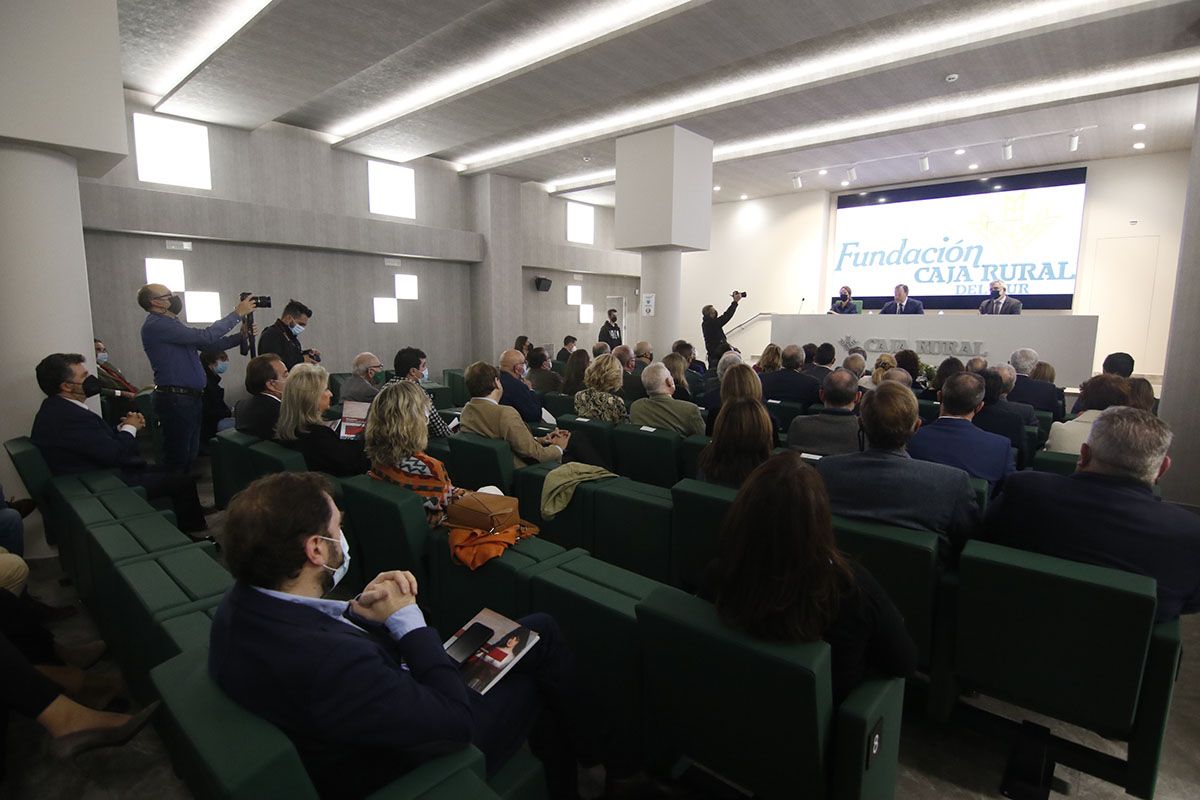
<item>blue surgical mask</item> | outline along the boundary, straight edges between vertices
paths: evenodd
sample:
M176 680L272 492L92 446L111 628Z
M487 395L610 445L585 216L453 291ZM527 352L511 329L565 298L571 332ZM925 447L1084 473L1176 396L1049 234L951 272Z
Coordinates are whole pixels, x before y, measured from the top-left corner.
M109 356L107 352L96 353L96 360L97 364L104 364L108 362Z
M347 573L351 559L350 548L343 532L339 531L339 539L336 540L330 537L322 536L317 537L333 542L337 542L341 549L343 557L341 564L335 569L328 567L328 565L321 565L326 569L333 573L333 587L337 586Z
M422 371L421 376L421 380L425 382L429 382L429 371L428 367L424 367Z
M298 324L291 325L290 330L294 336L298 337L304 330L306 326Z
M224 374L227 370L229 365L229 361L218 361L215 366L215 372L219 375Z

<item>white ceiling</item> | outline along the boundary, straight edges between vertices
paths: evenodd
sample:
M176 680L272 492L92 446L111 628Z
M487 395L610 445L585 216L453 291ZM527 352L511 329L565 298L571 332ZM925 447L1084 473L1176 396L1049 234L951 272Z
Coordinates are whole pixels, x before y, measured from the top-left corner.
M519 47L530 38L610 7L610 0L119 0L125 86L157 96L163 113L252 130L273 120L345 138L331 146L399 162L426 155L457 162L490 149L752 74L758 70L847 52L874 38L931 30L977 15L1033 11L1042 3L993 0L682 0L666 11L514 70L413 112L362 121L394 98ZM1132 60L1156 59L1200 47L1200 2L1096 0L1030 31L991 30L891 64L888 56L759 97L743 96L656 121L607 126L603 132L552 141L482 168L544 182L612 168L616 135L674 121L721 144L1016 87L1070 74L1094 74ZM1192 142L1197 71L1048 101L1034 98L1002 110L843 135L793 150L717 163L718 200L793 192L789 172L801 171L808 186L839 190L846 165L856 165L859 186L876 186L966 174L965 163L978 163L981 173L1133 154L1132 141L1146 141L1145 153L1188 148ZM1083 128L1078 153L1067 152L1065 132ZM578 199L611 204L611 192L602 188ZM932 151L930 172L919 172L916 154ZM1001 159L1000 142L1015 138L1013 160ZM963 158L941 150L975 144ZM1146 122L1149 130L1134 138L1131 123Z

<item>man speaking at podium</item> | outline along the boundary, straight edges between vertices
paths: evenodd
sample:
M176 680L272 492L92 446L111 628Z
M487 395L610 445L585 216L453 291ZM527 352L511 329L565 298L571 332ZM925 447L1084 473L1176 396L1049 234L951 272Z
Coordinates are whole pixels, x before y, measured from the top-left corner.
M894 300L885 304L880 313L885 315L898 314L907 314L924 315L924 310L922 301L909 298L907 284L898 284L894 289Z
M1022 311L1022 302L1008 296L1004 282L1000 280L995 280L990 285L990 297L979 305L979 313L983 315L994 315L998 314L1011 315L1020 315Z

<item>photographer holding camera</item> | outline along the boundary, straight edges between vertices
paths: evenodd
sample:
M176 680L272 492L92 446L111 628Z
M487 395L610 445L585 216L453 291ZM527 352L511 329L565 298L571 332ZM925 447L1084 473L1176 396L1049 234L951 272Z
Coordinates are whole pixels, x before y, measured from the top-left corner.
M315 349L304 349L297 338L305 329L314 311L299 301L290 299L276 322L262 332L258 344L258 355L274 354L279 356L288 370L300 363L316 364L320 362L320 351Z
M702 331L710 368L715 368L714 354L718 345L727 341L723 327L733 316L741 299L747 296L745 292L733 291L731 294L732 302L725 312L719 316L714 306L706 305L702 310Z
M163 465L174 472L189 472L198 453L202 418L202 395L208 379L197 354L202 350L226 350L240 344L245 335L253 335L253 331L230 332L254 310L256 298L248 297L240 301L232 312L206 328L198 329L187 326L177 317L183 310L182 298L160 283L142 286L137 295L137 302L148 314L141 328L142 344L154 372L155 389L153 399L155 412L161 425L163 438Z

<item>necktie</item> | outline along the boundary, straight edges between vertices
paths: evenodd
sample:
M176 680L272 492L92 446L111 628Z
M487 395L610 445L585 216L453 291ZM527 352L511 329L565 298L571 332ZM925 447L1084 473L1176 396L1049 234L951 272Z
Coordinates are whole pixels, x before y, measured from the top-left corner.
M898 313L903 315L904 311L904 303L901 303L899 307Z

